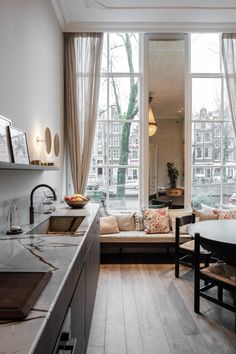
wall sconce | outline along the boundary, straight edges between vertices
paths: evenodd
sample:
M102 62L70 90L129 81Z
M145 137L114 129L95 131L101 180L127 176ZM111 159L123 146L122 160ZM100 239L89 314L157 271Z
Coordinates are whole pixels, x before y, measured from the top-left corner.
M46 141L44 139L40 139L40 138L38 135L36 138L36 142L38 146L40 143L44 143Z
M152 100L152 98L153 97L149 96L149 108L148 112L149 122L149 137L153 136L156 133L157 129L157 124L154 117L152 108L150 104Z
M45 149L48 155L49 154L50 154L52 146L52 140L50 128L47 127L45 130L44 137L44 139L40 139L40 138L38 135L36 138L36 142L39 146L40 143L45 143Z

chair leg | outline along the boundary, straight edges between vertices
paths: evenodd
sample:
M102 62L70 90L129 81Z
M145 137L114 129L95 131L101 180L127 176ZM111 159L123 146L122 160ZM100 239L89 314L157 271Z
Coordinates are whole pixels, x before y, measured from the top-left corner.
M234 291L234 306L236 306L235 303L236 305L236 291ZM236 307L235 310L235 329L234 327L235 331L235 335L236 333Z
M175 277L178 278L179 278L179 249L180 248L176 247L175 252Z
M205 260L204 265L206 267L204 268L209 267L209 262L210 258L209 254L207 254L204 256ZM208 285L209 282L205 280L204 283L204 285Z
M193 269L194 267L194 262L195 264L194 255L193 253L191 256L191 263Z
M205 255L205 267L209 267L209 263L210 255Z
M199 294L200 290L199 281L200 281L199 277L195 277L194 286L194 312L196 313L200 313L200 296Z
M195 237L195 248L194 267L194 311L195 313L199 313L200 311L200 246L199 239L200 235L198 234L196 234L197 237Z
M223 288L219 286L218 287L218 300L222 302L223 300Z

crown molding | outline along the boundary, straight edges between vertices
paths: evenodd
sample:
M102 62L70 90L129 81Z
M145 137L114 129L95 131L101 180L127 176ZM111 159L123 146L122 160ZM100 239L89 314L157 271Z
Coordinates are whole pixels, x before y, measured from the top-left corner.
M52 5L56 14L58 21L62 30L62 31L66 32L66 26L69 25L70 21L69 17L64 5L63 0L51 0Z
M192 2L188 0L178 0L178 2L174 0L165 0L164 4L162 0L147 0L143 2L139 2L132 0L85 0L86 7L91 9L116 10L124 10L151 9L151 10L158 9L171 10L169 9L178 10L178 9L183 10L236 10L236 5L234 0L224 0L222 3L222 0L216 0L213 2L204 0L200 0L196 3Z
M211 23L203 22L194 23L192 22L180 22L182 23L174 22L114 22L83 22L79 23L67 23L64 30L66 32L107 32L128 31L141 32L145 33L152 32L156 33L161 32L170 33L201 32L223 32L232 33L236 32L236 23L234 22Z

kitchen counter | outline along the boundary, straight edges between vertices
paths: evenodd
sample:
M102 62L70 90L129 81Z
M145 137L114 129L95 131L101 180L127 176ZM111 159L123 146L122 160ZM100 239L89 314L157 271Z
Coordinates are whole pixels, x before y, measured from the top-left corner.
M51 347L55 345L59 331L77 284L91 240L90 230L95 219L98 220L99 204L88 203L84 209L74 209L64 206L52 214L48 215L47 218L51 216L86 216L73 236L53 235L34 235L25 233L35 225L30 225L24 229L24 233L17 235L0 235L0 259L1 271L52 271L52 276L45 288L25 320L19 321L4 320L0 321L0 331L1 353L12 354L17 352L18 354L37 353L44 354L51 353L51 350L45 352L45 345L43 337L47 337ZM44 214L41 219L46 218Z

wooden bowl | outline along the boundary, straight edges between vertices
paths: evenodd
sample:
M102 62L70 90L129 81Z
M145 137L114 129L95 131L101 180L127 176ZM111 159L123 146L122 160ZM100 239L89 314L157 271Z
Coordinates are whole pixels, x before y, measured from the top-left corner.
M76 209L80 209L82 208L88 203L89 199L89 197L87 200L83 201L76 201L64 200L69 207Z

